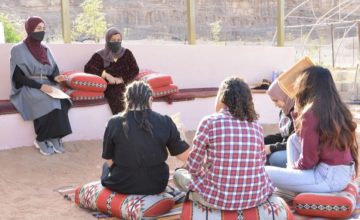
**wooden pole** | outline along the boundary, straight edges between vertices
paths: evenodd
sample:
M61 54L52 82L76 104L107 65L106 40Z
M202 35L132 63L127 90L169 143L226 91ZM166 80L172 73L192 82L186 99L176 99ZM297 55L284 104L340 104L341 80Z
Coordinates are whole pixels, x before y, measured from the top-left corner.
M331 38L332 54L332 66L334 69L335 65L335 59L334 44L334 26L335 25L331 24Z
M285 34L284 25L284 16L285 4L285 0L277 0L277 46L279 47L283 47L284 45Z
M70 21L69 4L69 0L61 0L61 6L62 30L63 37L64 43L71 43L71 28Z
M189 44L192 45L196 44L196 36L195 19L195 0L186 0L187 12L186 10L187 16L187 26L188 36L187 34Z
M358 40L358 62L360 59L360 21L357 22L357 26Z

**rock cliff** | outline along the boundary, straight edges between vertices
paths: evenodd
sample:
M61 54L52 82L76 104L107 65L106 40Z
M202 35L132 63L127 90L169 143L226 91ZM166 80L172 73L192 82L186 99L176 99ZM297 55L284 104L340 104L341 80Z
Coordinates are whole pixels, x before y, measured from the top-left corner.
M220 21L218 27L221 29L219 33L220 40L270 40L274 34L276 21L276 0L196 0L196 18L197 38L207 40L213 37L214 31L211 27L212 22ZM104 10L108 26L116 26L127 32L127 39L143 39L147 38L158 39L169 39L182 41L186 40L186 0L103 0ZM21 23L30 15L38 15L43 17L47 21L50 40L61 39L61 29L60 0L2 0L0 3L0 12L10 13L10 17L16 19ZM315 1L311 1L292 13L290 17L286 19L286 24L289 25L312 23L323 14L342 3L342 1L336 0L319 0ZM83 0L70 0L71 12L71 18L73 22L77 15L82 12L81 4ZM286 0L285 14L304 1L302 0ZM339 18L348 14L353 8L345 5L341 10L334 10L334 13L339 13ZM332 19L338 19L336 14ZM354 15L346 17L349 19Z

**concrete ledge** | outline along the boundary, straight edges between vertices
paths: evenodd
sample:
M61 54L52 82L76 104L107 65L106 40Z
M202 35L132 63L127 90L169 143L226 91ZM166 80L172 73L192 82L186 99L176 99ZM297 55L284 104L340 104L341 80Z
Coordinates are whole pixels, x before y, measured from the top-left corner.
M100 105L75 108L71 108L69 112L69 117L73 132L72 134L65 137L64 142L80 140L98 140L103 138L106 123L112 115L109 106L105 103ZM215 97L210 97L206 98L197 98L193 100L180 102L175 102L171 104L164 102L153 102L153 108L154 110L163 114L171 115L176 113L180 113L181 121L187 130L196 130L198 124L203 117L214 112L214 107ZM35 135L32 121L24 121L20 115L17 113L13 114L0 115L0 124L2 125L0 139L0 150L9 149L24 146L33 146ZM259 121L262 124L273 124L277 123L279 111L265 93L253 93L255 108L260 116Z
M259 82L263 79L272 79L272 72L286 69L294 63L295 55L295 48L281 47L253 46L193 45L145 45L125 42L124 46L132 51L140 67L171 75L175 84L181 88L195 88L218 87L221 81L230 76L235 75L244 79L250 84ZM63 141L102 139L106 122L111 115L110 110L107 104L78 108L72 108L68 113L74 133L66 137ZM170 115L176 113L181 113L181 121L188 130L195 130L201 118L214 112L214 104L215 96L205 98L198 98L188 101L175 102L171 105L165 102L154 102L153 109L161 113ZM0 115L0 150L23 146L32 146L35 136L32 121L23 121L19 114ZM104 44L50 44L49 46L61 71L82 70L85 64L96 50L103 48ZM253 93L255 108L260 116L259 123L264 124L277 124L279 110L274 105L265 93ZM11 44L0 44L0 65L2 74L0 74L0 100L8 99L10 91L10 70L9 66Z

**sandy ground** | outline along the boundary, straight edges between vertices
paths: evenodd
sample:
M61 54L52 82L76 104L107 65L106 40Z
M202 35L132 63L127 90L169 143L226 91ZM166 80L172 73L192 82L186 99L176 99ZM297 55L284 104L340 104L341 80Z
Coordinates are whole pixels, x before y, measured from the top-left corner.
M66 153L47 156L41 155L35 147L24 147L8 150L0 151L0 220L51 220L55 219L78 220L97 220L87 211L77 207L74 203L64 199L57 190L66 187L76 187L92 181L98 180L101 172L101 168L103 161L101 158L102 144L101 140L95 141L81 141L65 143ZM168 162L172 170L182 165L175 157L169 157ZM360 123L360 106L352 106L352 111L357 122ZM263 126L265 135L276 131L276 125ZM186 132L187 141L192 140L195 131Z
M80 142L65 143L66 154L47 156L41 155L35 147L26 147L3 151L0 152L0 190L1 194L0 207L0 219L32 219L96 219L87 212L75 206L75 204L64 199L56 190L57 189L66 186L80 186L81 184L96 180L99 178L102 163L101 156L101 141L78 141Z
M17 219L26 220L43 220L54 219L79 220L96 219L87 211L77 207L75 204L65 199L59 193L57 189L64 187L76 187L89 182L99 179L103 160L101 159L102 143L99 139L98 141L81 141L65 143L66 153L47 156L41 155L35 147L24 147L8 150L0 151L0 193L1 197L0 202L0 220L13 220ZM172 170L182 164L173 157L168 160ZM186 136L188 140L192 139L194 132L187 132ZM270 129L265 127L265 131Z

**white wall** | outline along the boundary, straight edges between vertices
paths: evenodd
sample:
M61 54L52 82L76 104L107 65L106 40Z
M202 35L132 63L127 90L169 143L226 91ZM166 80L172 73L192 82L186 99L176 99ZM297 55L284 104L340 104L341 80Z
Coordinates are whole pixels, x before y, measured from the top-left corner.
M178 45L135 45L125 45L132 50L141 68L146 68L173 75L173 80L180 88L213 87L218 87L221 81L228 76L236 74L250 82L257 82L264 78L270 79L273 71L285 69L293 64L295 57L295 51L291 48L259 47L231 46L200 46ZM106 122L111 115L110 109L106 104L97 106L73 108L69 110L69 116L72 127L73 133L64 139L65 141L102 139ZM188 130L195 130L201 118L214 112L214 97L210 97L168 104L164 102L154 102L153 109L161 113L170 115L177 113L181 113L181 121ZM0 115L0 150L23 146L31 146L35 137L32 121L23 121L19 114L10 114L8 115ZM52 44L50 46L61 71L76 70L81 70L93 52L103 47L99 44ZM279 110L275 108L269 97L263 93L253 93L255 108L260 116L259 122L263 124L272 124L277 123ZM0 99L8 99L10 87L9 70L9 55L11 44L0 44Z
M196 130L199 122L204 116L211 114L215 112L215 97L211 97L207 98L199 98L192 101L179 102L175 102L171 104L168 104L164 102L153 102L153 109L163 114L171 115L176 113L180 113L182 122L188 130ZM274 105L271 100L266 94L262 93L253 93L253 99L256 111L259 115L259 122L262 124L272 124L277 123L279 110Z
M146 45L132 44L130 45L125 42L125 46L132 50L136 58L140 68L146 68L172 75L174 82L181 88L212 87L217 87L224 78L231 75L237 75L242 77L249 83L259 82L264 78L271 79L272 75L272 71L283 70L291 66L295 60L295 52L294 48L283 47L245 46L195 45ZM74 70L83 70L84 66L94 52L98 49L102 48L103 44L50 44L49 46L53 53L61 71ZM9 64L11 44L0 44L0 65L1 69L0 78L0 99L8 99L10 89L9 68Z
M240 46L200 45L169 45L163 46L141 45L135 45L130 48L132 48L141 67L157 70L161 72L171 74L175 82L182 88L211 87L218 87L221 81L228 76L235 75L241 76L249 83L260 82L263 78L272 79L272 71L287 69L294 63L295 56L295 52L293 48L285 48L250 46Z
M69 117L73 133L65 137L63 141L88 140L97 140L102 139L107 121L112 116L110 109L107 104L103 105L73 108L69 112ZM214 112L214 97L210 97L181 102L175 102L171 104L168 104L164 102L153 102L153 108L154 110L163 114L171 115L180 112L181 124L182 122L187 130L196 130L199 122L203 117ZM35 138L35 135L32 121L24 121L19 114L8 114L6 115L0 115L0 150L8 149L21 146L32 146ZM259 122L262 124L271 124L276 123L278 116L278 111L265 94L254 94L253 96L256 109L261 109L257 112L260 114ZM267 105L266 109L263 108Z
M73 133L64 138L64 142L79 140L98 140L103 138L106 122L111 116L110 108L106 104L102 105L87 107L72 108L69 112L69 117ZM5 115L0 115L0 150L9 149L22 146L32 146L36 136L34 131L33 122L31 121L24 121L20 115L21 114L7 114Z
M5 39L4 26L2 22L0 22L0 43L5 43Z

